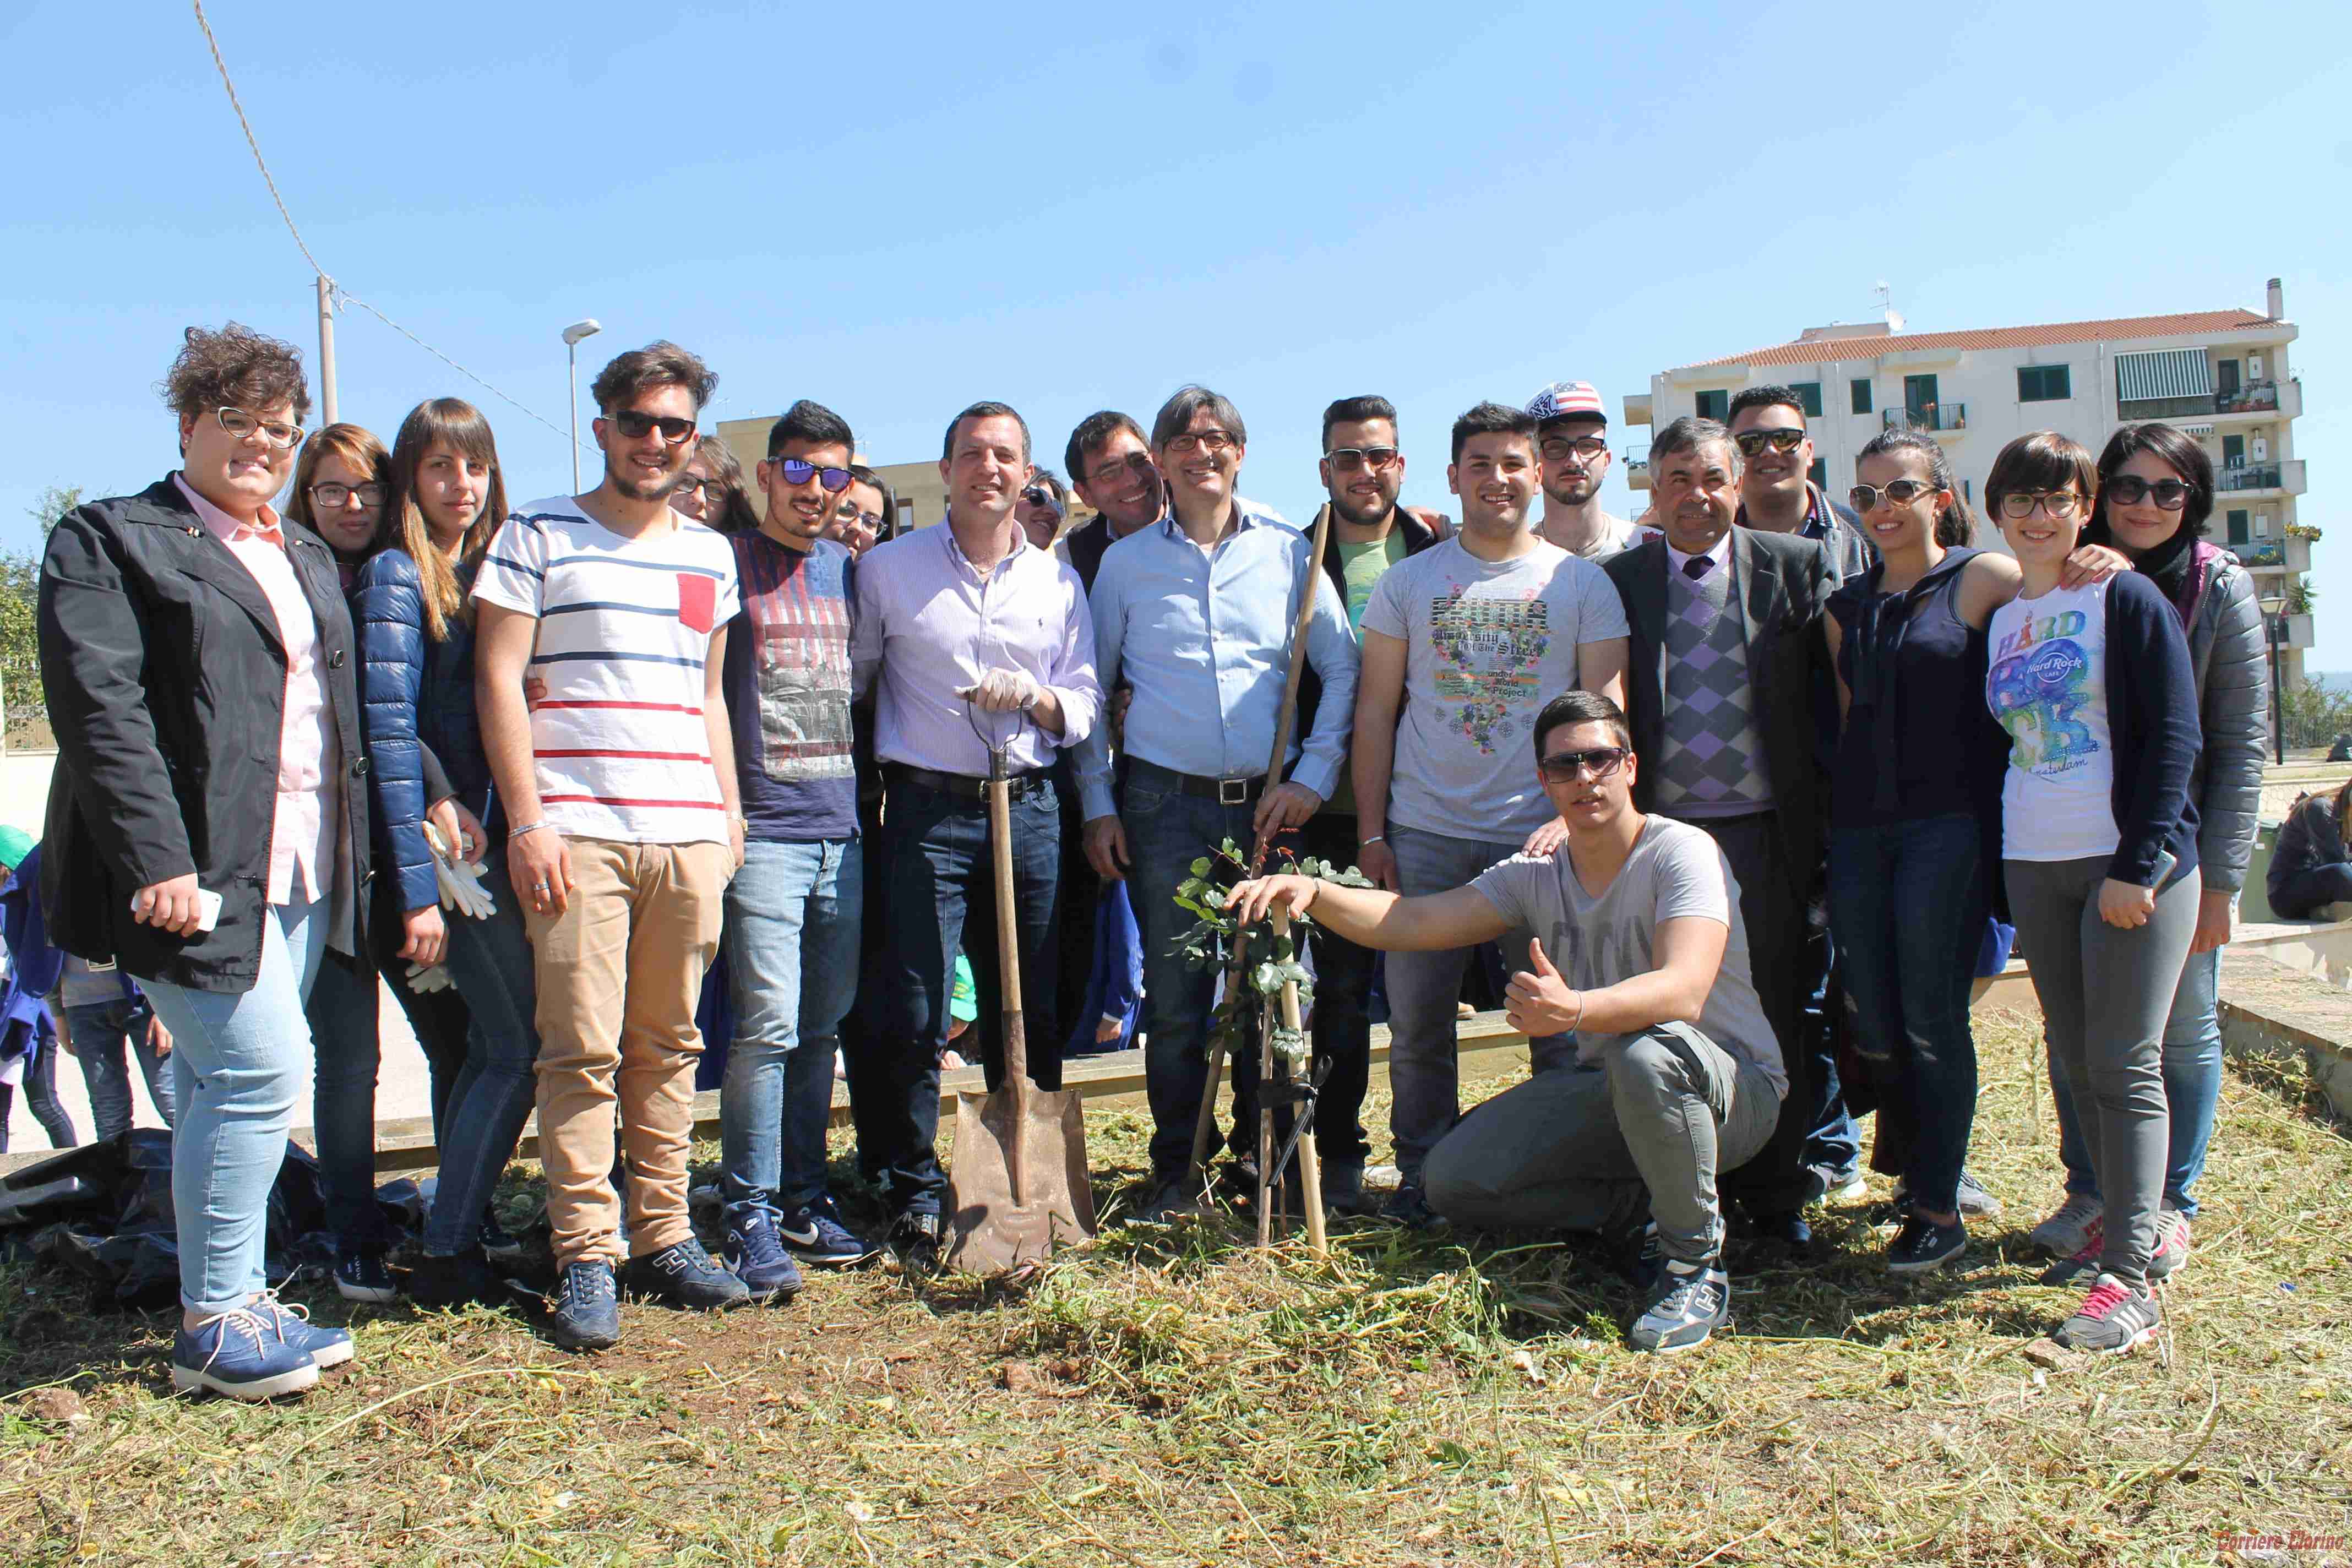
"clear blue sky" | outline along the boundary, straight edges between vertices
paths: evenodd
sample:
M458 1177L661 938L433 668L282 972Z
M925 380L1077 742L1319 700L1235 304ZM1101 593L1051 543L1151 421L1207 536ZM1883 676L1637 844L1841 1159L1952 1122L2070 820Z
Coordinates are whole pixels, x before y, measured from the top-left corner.
M583 364L660 335L699 350L723 376L714 418L765 415L804 395L841 410L879 462L934 455L947 417L982 395L1019 405L1054 467L1071 424L1106 404L1145 416L1180 382L1201 379L1234 397L1252 430L1243 489L1303 521L1313 510L1318 411L1333 395L1380 391L1402 409L1410 499L1442 505L1447 423L1480 397L1520 401L1555 377L1594 380L1613 409L1654 371L1864 315L1882 278L1916 331L2262 304L2263 279L2283 276L2308 410L2298 425L2323 612L2314 669L2352 669L2352 525L2333 511L2352 479L2352 234L2342 196L2352 182L2352 62L2336 5L2134 6L2126 21L2046 3L1976 9L1745 3L1700 8L1381 5L1355 7L1139 6L779 7L759 4L327 6L213 0L211 21L297 224L338 281L560 426L566 417L562 326L591 314L605 324ZM16 152L5 231L9 465L0 481L0 545L32 542L27 506L50 483L117 494L173 465L172 426L152 392L185 324L233 318L312 346L312 277L267 197L185 3L117 7L43 0L0 15L0 130ZM417 398L457 393L490 414L517 500L568 489L566 440L354 310L338 323L341 412L388 436Z

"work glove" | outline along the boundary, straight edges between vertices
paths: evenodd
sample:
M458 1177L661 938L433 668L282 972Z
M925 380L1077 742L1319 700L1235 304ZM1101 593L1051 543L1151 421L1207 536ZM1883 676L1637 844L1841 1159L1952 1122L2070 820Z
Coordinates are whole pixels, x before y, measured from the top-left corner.
M1007 668L986 671L973 686L958 689L957 695L989 711L1026 710L1043 696L1040 684L1024 671Z
M449 989L455 983L446 968L438 964L427 966L411 963L407 968L406 983L411 990L421 995Z
M488 919L494 911L494 902L480 884L488 865L476 865L452 853L430 822L423 826L434 859L440 904L475 920Z

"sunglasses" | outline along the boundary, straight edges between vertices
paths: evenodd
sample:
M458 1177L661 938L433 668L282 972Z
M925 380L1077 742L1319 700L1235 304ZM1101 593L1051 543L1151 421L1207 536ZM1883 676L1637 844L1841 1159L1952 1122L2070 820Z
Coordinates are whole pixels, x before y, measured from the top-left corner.
M279 422L264 421L241 409L223 405L215 411L219 428L233 438L241 440L250 438L257 431L269 445L279 449L290 449L301 439L302 432L299 426Z
M1397 447L1385 445L1362 447L1350 447L1332 449L1324 455L1339 471L1353 471L1360 468L1384 468L1393 465L1399 460L1400 451Z
M1589 436L1576 438L1555 437L1541 443L1540 455L1548 461L1565 461L1572 458L1581 461L1588 461L1603 454L1609 447L1604 437Z
M383 484L371 482L354 486L330 482L310 486L309 493L315 506L329 510L341 510L355 497L364 508L379 508L386 499L387 489Z
M1064 507L1043 485L1032 485L1023 490L1021 498L1030 505L1048 509L1057 517L1064 514Z
M846 489L855 477L848 468L836 467L821 467L803 459L787 458L778 460L778 470L785 483L795 486L807 484L813 479L819 480L826 492L837 494Z
M1768 445L1775 451L1780 453L1791 452L1807 438L1807 431L1801 428L1779 428L1742 432L1733 437L1734 444L1744 458L1752 458L1761 453Z
M1906 506L1923 496L1931 496L1938 492L1938 487L1931 483L1899 478L1882 488L1858 484L1849 490L1849 502L1857 513L1866 513L1875 509L1883 500L1890 506Z
M682 444L696 433L695 420L676 416L656 416L635 410L620 410L609 417L625 439L639 440L657 429L665 444L674 447Z
M2136 476L2119 475L2107 479L2105 488L2105 498L2114 504L2137 505L2149 500L2160 510L2183 510L2194 487L2178 479L2164 479L2151 482Z
M1547 783L1566 784L1574 782L1587 770L1596 779L1608 777L1618 770L1630 753L1626 748L1614 746L1554 753L1539 760L1539 773Z

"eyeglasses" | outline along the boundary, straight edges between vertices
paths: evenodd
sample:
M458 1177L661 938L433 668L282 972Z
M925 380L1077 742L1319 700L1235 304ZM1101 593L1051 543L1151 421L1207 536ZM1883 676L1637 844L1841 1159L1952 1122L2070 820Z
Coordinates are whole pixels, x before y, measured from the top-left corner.
M2183 510L2194 487L2179 479L2163 479L2151 482L2136 476L2117 475L2105 481L2105 493L2109 502L2124 505L2137 505L2147 500L2162 510Z
M865 511L845 506L835 514L838 521L845 525L853 523L861 525L870 531L879 531L884 520L882 514L875 511Z
M1362 447L1336 448L1326 453L1325 457L1340 471L1354 471L1360 468L1383 468L1393 466L1401 456L1398 447L1382 445Z
M1602 455L1609 449L1606 439L1596 435L1574 438L1556 437L1543 441L1539 453L1545 460L1556 462L1570 460L1588 461Z
M696 433L695 420L676 416L656 416L635 410L624 409L609 416L624 438L634 440L641 439L657 428L665 444L674 447L682 444Z
M1168 449L1178 454L1188 455L1202 450L1218 453L1239 445L1231 434L1222 430L1213 429L1208 431L1181 433L1170 437L1166 444Z
M821 467L803 459L787 458L778 460L779 472L787 484L795 486L807 484L813 479L817 479L827 492L837 494L847 489L854 477L848 468L836 467Z
M1098 464L1094 469L1089 483L1097 486L1108 485L1124 471L1149 481L1156 478L1156 465L1148 454L1137 452L1121 458L1111 459Z
M302 431L299 426L279 422L265 421L241 409L223 405L215 410L216 420L221 429L231 437L241 440L248 439L257 432L274 447L286 450L294 447L301 440Z
M373 509L380 507L386 498L387 487L380 483L365 483L356 486L331 482L312 485L308 491L315 507L329 510L342 510L355 497L364 508Z
M2083 498L2072 489L2048 492L2006 492L2001 499L2001 511L2010 519L2021 520L2031 517L2038 506L2054 520L2063 520L2073 516L2083 504Z
M680 479L677 483L674 493L686 494L714 491L718 481L706 478L688 475Z
M1791 452L1807 438L1808 432L1801 428L1782 428L1742 432L1733 437L1734 444L1744 458L1752 458L1761 453L1768 444L1775 452L1785 453Z
M1899 478L1882 488L1857 484L1849 490L1849 502L1857 513L1866 513L1875 509L1883 500L1890 506L1906 506L1923 496L1931 496L1938 492L1939 487L1932 483Z
M1624 747L1604 747L1550 754L1539 760L1539 772L1546 782L1556 784L1573 783L1587 770L1596 779L1608 777L1616 772L1630 753Z

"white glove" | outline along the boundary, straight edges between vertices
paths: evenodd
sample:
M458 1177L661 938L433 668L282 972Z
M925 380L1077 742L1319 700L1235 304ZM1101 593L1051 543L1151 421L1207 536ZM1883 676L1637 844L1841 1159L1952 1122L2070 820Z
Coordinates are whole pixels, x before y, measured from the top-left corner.
M487 919L494 910L494 902L480 884L487 865L476 865L451 852L431 823L424 824L424 831L435 859L435 868L441 906L477 920Z
M987 711L1026 710L1043 696L1043 689L1032 677L1018 669L1002 668L985 672L974 686L959 689L956 694Z
M413 963L408 965L406 982L411 990L421 995L451 988L454 983L447 970L440 964L426 966Z

